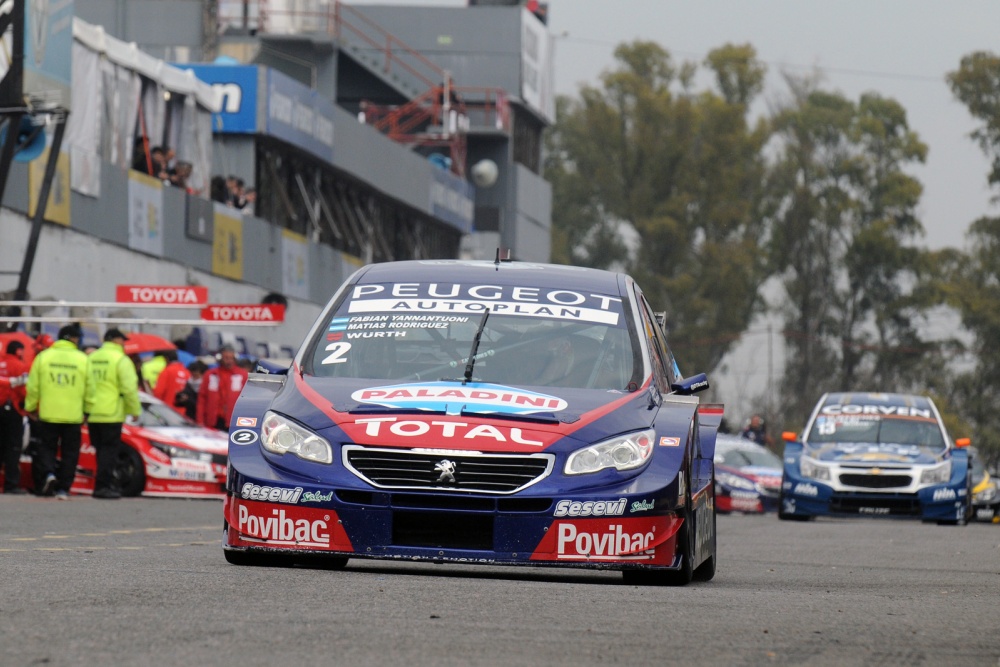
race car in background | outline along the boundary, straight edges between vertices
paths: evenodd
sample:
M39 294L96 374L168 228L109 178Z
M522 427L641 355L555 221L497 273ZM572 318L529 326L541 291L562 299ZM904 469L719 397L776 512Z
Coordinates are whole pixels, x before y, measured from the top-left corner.
M709 386L704 375L682 378L656 316L636 283L627 275L574 267L504 261L417 261L373 264L359 270L337 291L288 368L252 374L234 410L223 526L223 555L233 565L267 565L319 560L341 568L352 558L480 564L553 566L621 570L627 582L679 585L713 578L716 563L714 449L722 406L701 404L693 394Z
M716 443L716 492L717 510L721 513L737 512L746 513L760 513L777 511L782 475L782 460L765 447L747 439L733 435L719 434Z
M942 422L939 412L930 398L916 395L871 393L829 393L820 398L800 438L794 433L782 434L786 441L779 518L786 520L806 520L821 515L888 517L909 517L946 524L965 524L971 516L972 480L968 439L952 440Z
M1000 491L997 479L993 478L985 468L982 460L976 451L970 448L973 461L972 476L972 496L973 516L977 521L1000 522Z
M155 397L140 391L142 410L139 418L125 423L122 430L122 446L115 474L117 484L123 496L166 496L223 498L228 450L228 435L223 432L205 428L183 416ZM88 430L84 424L80 455L71 494L92 495L96 476L96 451L90 444ZM33 488L31 468L31 443L21 460L21 484L27 488Z

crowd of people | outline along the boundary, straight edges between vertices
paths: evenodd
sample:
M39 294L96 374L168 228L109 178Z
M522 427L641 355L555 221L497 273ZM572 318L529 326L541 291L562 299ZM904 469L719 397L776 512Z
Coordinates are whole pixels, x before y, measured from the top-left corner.
M80 349L83 332L79 324L69 324L59 329L57 341L42 335L35 339L33 360L28 357L24 342L11 339L0 355L0 467L4 473L3 493L26 494L21 478L20 461L27 426L30 431L32 446L31 485L37 495L67 500L76 473L84 424L96 454L97 466L93 498L120 499L114 472L120 454L122 428L129 418L139 418L141 410L140 390L153 395L181 414L206 427L227 431L235 404L249 374L249 361L239 359L230 345L221 347L212 366L197 358L186 365L180 362L177 349L159 350L149 360L125 351L128 334L116 328L106 330L101 347ZM182 350L183 341L174 343Z
M165 185L182 188L189 194L201 196L202 190L194 188L190 183L193 167L191 162L178 159L174 150L165 146L149 146L143 141L136 141L132 165L132 169L161 180ZM209 188L209 198L249 214L254 214L256 195L256 188L246 186L245 180L233 175L212 177Z

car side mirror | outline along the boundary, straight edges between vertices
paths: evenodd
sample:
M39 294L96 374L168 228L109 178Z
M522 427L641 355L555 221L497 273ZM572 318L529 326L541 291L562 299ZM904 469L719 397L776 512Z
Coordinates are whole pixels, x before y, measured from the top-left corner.
M796 442L798 439L798 434L794 432L786 431L781 434L782 440L786 442Z
M690 395L708 389L710 385L705 373L701 373L690 377L682 379L671 385L672 392L679 395Z
M971 446L971 439L966 437L964 438L959 438L954 441L955 447L960 448L966 448Z

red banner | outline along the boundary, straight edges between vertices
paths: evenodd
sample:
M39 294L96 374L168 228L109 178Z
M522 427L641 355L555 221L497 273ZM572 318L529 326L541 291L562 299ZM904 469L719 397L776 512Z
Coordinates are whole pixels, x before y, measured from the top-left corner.
M206 321L223 322L283 322L285 306L278 304L219 304L217 305L209 305L201 310L201 318Z
M208 288L200 286L173 286L151 285L117 285L116 290L116 302L123 303L159 305L185 305L198 306L208 304Z

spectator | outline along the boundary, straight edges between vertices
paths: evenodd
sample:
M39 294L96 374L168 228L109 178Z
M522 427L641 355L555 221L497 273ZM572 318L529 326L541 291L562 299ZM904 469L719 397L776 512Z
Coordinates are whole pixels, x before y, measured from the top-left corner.
M199 391L204 373L208 371L208 366L200 360L194 360L186 367L190 374L189 379L183 390L179 392L175 397L175 405L183 409L183 413L193 420L197 420L197 408Z
M773 444L771 437L767 434L765 420L758 414L754 414L748 422L741 432L740 436L758 444L769 447Z
M207 371L204 376L198 393L197 414L197 421L207 427L222 430L228 430L235 403L248 377L248 372L236 364L236 356L234 348L230 345L225 345L219 351L219 365Z
M245 191L245 183L243 179L230 175L227 179L228 197L229 205L238 209L242 209L246 206Z
M141 363L141 376L147 392L155 394L155 390L158 378L168 364L166 353L174 350L156 350L152 358ZM176 359L176 352L174 356Z
M15 494L27 493L20 485L20 457L22 449L24 433L24 402L29 368L24 359L24 345L19 341L13 340L8 343L5 356L0 357L0 464L4 471L4 493Z
M229 203L227 182L225 178L221 176L213 176L210 183L210 198L214 201L221 203Z
M133 154L132 169L152 176L152 161L151 157L148 153L148 142L142 138L137 138L134 147Z
M78 347L83 332L77 323L60 328L57 342L37 355L30 369L25 403L25 409L30 418L37 421L33 428L37 428L39 440L36 454L33 459L32 470L38 495L67 499L75 477L81 441L81 425L85 418L85 399L90 389L87 370L88 358ZM56 465L57 453L60 459Z
M153 395L163 401L180 414L186 414L185 406L177 402L177 397L187 386L191 377L189 370L178 360L178 356L176 350L168 350L162 353L168 364L159 375L154 386Z
M133 364L124 351L124 344L127 338L120 330L113 328L105 333L103 346L89 356L87 366L90 384L86 405L90 443L96 452L96 471L93 497L103 499L119 499L122 493L115 486L114 470L120 454L122 426L127 415L137 417L142 413L138 393L138 377Z
M189 194L197 194L190 186L189 182L193 169L193 165L189 162L185 161L178 161L176 166L171 172L169 179L171 185L183 189Z
M167 154L166 149L160 146L152 147L150 152L153 170L150 175L164 182L168 182L170 177Z
M244 214L251 215L255 215L255 204L257 196L257 192L255 188L251 187L246 189L245 194L245 204L242 210L243 210Z

